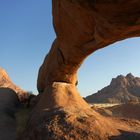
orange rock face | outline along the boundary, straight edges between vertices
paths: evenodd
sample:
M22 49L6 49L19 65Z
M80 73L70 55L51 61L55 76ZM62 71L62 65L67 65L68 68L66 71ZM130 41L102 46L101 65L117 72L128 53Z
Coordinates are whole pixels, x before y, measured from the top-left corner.
M109 135L117 135L118 133L117 127L113 129L110 124L108 125L110 121L98 116L95 112L91 111L83 99L79 96L75 86L77 82L77 71L80 66L86 57L98 49L105 47L110 44L123 39L140 35L140 4L139 0L117 0L115 1L109 0L52 0L53 4L53 16L54 26L56 33L57 37L54 42L50 51L46 57L39 71L38 80L38 85L37 83L38 91L42 94L38 103L36 107L31 116L26 132L25 138L37 140L38 139L44 140L47 139L51 139L51 135L53 140L58 139L62 139L61 134L59 130L63 131L64 136L63 139L66 140L75 139L92 140L103 140L109 139ZM91 120L89 124L84 121L77 126L77 119L84 116L86 121L90 116L93 116L93 120ZM71 114L77 118L69 122L66 118L66 116L71 116ZM81 128L79 132L81 136L77 137L76 135L79 127ZM85 129L85 126L90 124L91 123L94 128L89 127ZM68 115L61 117L61 111ZM60 128L55 131L55 127ZM97 123L94 126L94 120ZM83 135L87 132L90 132L86 135ZM86 112L91 112L90 115ZM69 128L69 123L70 125L72 129ZM62 118L62 120L58 119Z
M13 83L10 79L10 78L6 72L3 68L0 68L0 89L2 87L9 88L16 92L16 93L18 96L21 102L22 101L27 100L29 95L26 93L28 92L26 92L14 84Z

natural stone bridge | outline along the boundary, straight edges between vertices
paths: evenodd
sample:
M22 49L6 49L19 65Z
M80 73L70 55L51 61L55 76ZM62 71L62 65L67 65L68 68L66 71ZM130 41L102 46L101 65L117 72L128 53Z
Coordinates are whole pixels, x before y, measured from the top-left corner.
M132 37L140 36L140 1L138 0L92 0L52 0L53 6L53 22L57 37L53 43L52 47L49 53L46 57L39 71L38 80L38 84L37 86L40 93L40 99L31 116L29 121L25 135L25 139L27 140L27 136L30 140L42 139L40 140L51 139L53 140L58 139L79 139L88 140L93 139L95 140L100 139L104 140L108 139L108 136L118 133L117 129L112 127L106 120L94 112L90 110L88 105L80 96L76 88L77 78L77 71L82 63L86 57L98 49L102 48L117 41ZM83 118L81 124L77 124L79 119ZM91 123L94 128L89 128ZM81 135L78 135L77 129L78 130ZM92 116L92 122L90 116Z

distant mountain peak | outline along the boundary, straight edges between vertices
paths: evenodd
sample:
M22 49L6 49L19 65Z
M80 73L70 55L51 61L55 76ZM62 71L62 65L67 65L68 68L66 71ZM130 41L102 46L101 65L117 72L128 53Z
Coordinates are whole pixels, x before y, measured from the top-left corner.
M136 78L131 74L133 73L128 73L126 76L126 78L132 78L130 79Z
M112 79L110 85L107 86L96 93L89 96L84 99L88 102L102 103L104 102L115 103L125 103L130 101L131 100L140 101L140 78L138 77L133 76L132 73L128 73L126 76L122 75L118 75L117 77Z

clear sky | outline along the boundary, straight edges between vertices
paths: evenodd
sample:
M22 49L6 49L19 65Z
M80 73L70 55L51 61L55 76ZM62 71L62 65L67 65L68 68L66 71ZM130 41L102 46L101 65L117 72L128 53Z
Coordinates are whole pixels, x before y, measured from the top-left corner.
M26 90L31 91L37 93L36 86L36 82L37 78L38 70L45 56L48 52L55 37L55 35L52 24L51 4L51 0L0 0L0 67L3 67L8 73L14 83ZM113 77L115 77L120 74L125 75L130 72L134 75L140 77L140 64L139 66L140 58L140 38L133 38L129 39L115 43L106 48L97 51L91 55L87 58L79 71L78 75L79 79L79 83L78 88L82 96L86 96L95 92L108 85Z

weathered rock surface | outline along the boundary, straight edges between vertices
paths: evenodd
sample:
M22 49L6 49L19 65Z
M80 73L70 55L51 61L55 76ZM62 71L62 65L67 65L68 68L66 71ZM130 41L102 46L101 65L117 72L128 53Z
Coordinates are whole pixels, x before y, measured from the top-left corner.
M9 88L16 92L21 102L28 99L28 95L29 96L27 92L23 90L14 84L13 83L10 79L10 78L7 73L3 68L0 68L0 89L2 87Z
M15 140L16 138L16 125L15 114L18 108L20 102L16 93L12 90L8 88L0 88L0 140Z
M53 4L53 16L54 26L56 33L57 37L53 44L51 49L49 53L46 57L39 71L38 80L38 85L37 83L38 91L42 94L38 103L36 107L33 111L31 115L24 135L26 140L29 139L40 140L51 139L52 135L54 137L52 139L65 139L63 140L75 139L92 140L90 139L99 140L103 140L109 139L109 135L118 135L118 130L120 126L116 125L112 128L113 124L109 124L112 122L104 118L100 117L96 112L90 110L90 109L83 99L79 96L77 90L75 86L77 83L77 71L80 66L86 57L90 54L98 49L105 47L110 44L123 39L136 36L140 36L140 4L139 0L129 0L131 1L123 0L112 1L110 0L68 0L52 0ZM92 120L88 123L84 122L80 123L77 128L78 119L73 119L69 122L66 116L78 116L75 118L83 117L88 113L86 112L91 112L91 117L93 117L93 122ZM59 109L67 115L61 118L61 113L58 111ZM90 115L86 115L86 119L87 121ZM93 127L86 127L89 123ZM48 111L49 109L52 113L53 112L52 116ZM72 128L69 135L70 125ZM78 132L80 135L77 139L77 134ZM62 133L59 133L59 130L62 130ZM84 135L86 132L90 132L88 134ZM78 127L82 128L78 131ZM58 128L56 132L54 128ZM66 134L62 138L62 134ZM96 121L97 125L94 125Z
M134 77L131 73L125 76L121 75L120 75L117 77L112 79L111 84L106 87L102 89L96 93L86 97L85 100L89 103L121 103L136 102L140 102L140 78L138 77Z

